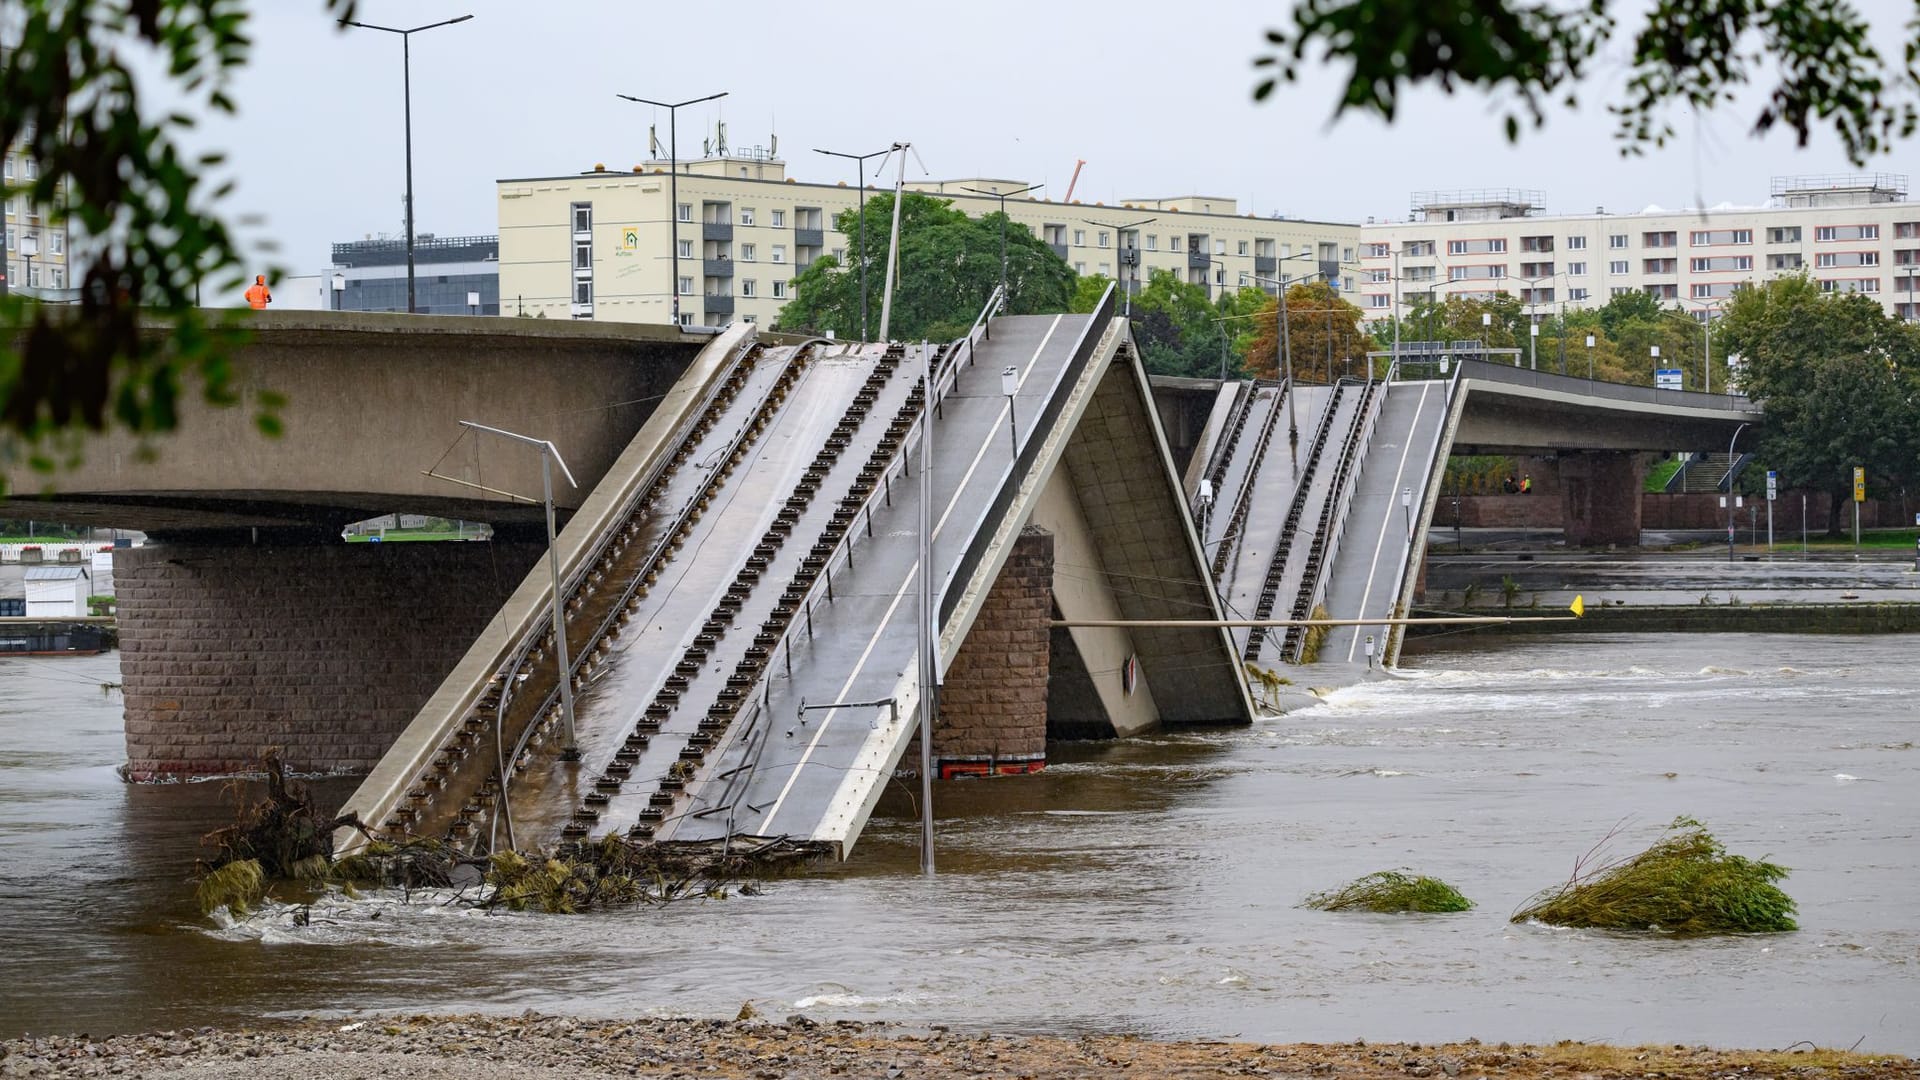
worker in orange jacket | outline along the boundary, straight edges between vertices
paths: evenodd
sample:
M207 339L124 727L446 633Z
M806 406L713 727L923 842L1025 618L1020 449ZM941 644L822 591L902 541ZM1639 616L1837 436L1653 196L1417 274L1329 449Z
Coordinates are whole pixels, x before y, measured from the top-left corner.
M245 291L245 297L250 307L255 310L264 310L272 300L271 292L267 286L263 275L256 275L255 284Z

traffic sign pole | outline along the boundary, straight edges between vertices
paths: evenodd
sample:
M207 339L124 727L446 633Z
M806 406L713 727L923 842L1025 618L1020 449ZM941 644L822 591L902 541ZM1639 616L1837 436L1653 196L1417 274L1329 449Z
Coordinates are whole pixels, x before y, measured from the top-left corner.
M1766 495L1768 515L1768 551L1770 560L1773 553L1774 545L1774 533L1773 504L1777 497L1777 471L1769 470L1767 474L1767 491Z

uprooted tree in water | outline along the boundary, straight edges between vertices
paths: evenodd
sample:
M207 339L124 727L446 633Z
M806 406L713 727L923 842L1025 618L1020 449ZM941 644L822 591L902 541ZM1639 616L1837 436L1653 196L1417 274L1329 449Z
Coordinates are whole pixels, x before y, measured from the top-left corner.
M1684 816L1675 819L1658 842L1632 858L1590 866L1613 836L1612 832L1578 861L1568 881L1538 895L1511 918L1515 922L1534 920L1556 926L1631 931L1654 930L1682 934L1796 931L1795 902L1774 884L1790 874L1785 866L1726 853L1725 846L1698 821Z

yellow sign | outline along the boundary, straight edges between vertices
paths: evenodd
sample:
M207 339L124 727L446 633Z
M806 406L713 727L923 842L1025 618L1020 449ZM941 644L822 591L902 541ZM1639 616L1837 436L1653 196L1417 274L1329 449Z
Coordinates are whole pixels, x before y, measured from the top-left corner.
M1865 472L1863 467L1855 467L1853 471L1853 501L1860 503L1866 500L1866 487Z
M639 239L637 226L623 228L621 246L623 250L632 251L637 250Z
M1577 594L1569 608L1576 618L1584 616L1584 604L1582 596Z

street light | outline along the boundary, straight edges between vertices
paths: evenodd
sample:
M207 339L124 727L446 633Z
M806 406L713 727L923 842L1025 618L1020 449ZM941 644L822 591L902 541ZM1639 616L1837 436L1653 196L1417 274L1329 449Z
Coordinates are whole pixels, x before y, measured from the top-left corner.
M1711 325L1713 314L1720 306L1716 303L1701 304L1701 312L1704 318L1694 320L1689 314L1688 319L1699 323L1703 331L1703 392L1711 393ZM1687 315L1684 311L1669 313L1671 314ZM1689 298L1683 303L1698 303Z
M1589 378L1590 382L1594 380L1595 375L1593 350L1596 343L1596 339L1594 334L1588 333L1585 337L1585 346L1587 350L1589 358Z
M862 155L851 154L837 151L815 148L815 153L854 160L857 164L858 198L857 211L859 224L858 229L858 244L859 274L861 294L861 340L866 341L869 337L868 304L868 291L866 269L868 259L864 236L864 211L865 207L864 164L866 160L891 153L891 148Z
M346 279L343 273L337 272L332 275L331 284L334 300L333 310L338 311L344 311L344 292L346 285Z
M1289 413L1289 442L1294 454L1296 471L1298 438L1296 392L1293 382L1290 343L1290 320L1288 315L1286 295L1288 284L1295 279L1290 277L1268 278L1250 274L1248 280L1274 285L1277 293L1277 329L1276 340L1280 355L1277 359L1283 364L1286 378L1286 397ZM1276 259L1276 264L1303 257L1311 257L1316 253L1311 249L1304 249L1297 253Z
M29 232L22 236L20 249L25 263L25 280L23 284L29 287L36 286L32 269L32 261L39 252L38 239L36 234Z
M669 143L670 177L669 193L670 205L669 209L671 254L670 269L670 307L671 321L677 326L681 323L678 265L679 256L678 240L679 206L677 198L677 108L725 97L729 93L724 91L702 97L674 103L666 103L624 94L616 94L619 99L666 109L669 113L670 130Z
M1734 448L1739 436L1750 423L1742 423L1736 429L1729 443L1729 464L1727 476L1727 491L1726 504L1728 508L1728 526L1727 530L1729 563L1735 560L1734 550L1735 528L1733 486L1734 468L1736 460L1734 456Z
M405 131L407 294L409 313L417 312L415 274L415 223L411 142L410 77L410 38L413 34L470 20L474 17L470 14L408 29L403 29L342 19L341 25L393 33L401 36L403 44L403 104Z
M576 741L570 665L564 615L564 601L561 594L551 477L551 463L557 461L569 484L577 489L578 485L552 442L462 419L459 424L475 431L488 433L540 448L546 528L549 548L548 559L552 597L551 613L556 651L558 679L563 711L563 746L561 756L562 761L579 761L581 756Z
M1131 291L1127 286L1127 267L1131 264L1129 260L1138 260L1138 246L1131 247L1123 246L1127 234L1140 227L1157 221L1157 217L1150 217L1114 227L1116 246L1120 253L1119 264L1122 269L1118 276L1123 297L1123 317L1130 318L1131 308ZM1103 223L1082 218L1087 223L1102 227ZM1137 282L1137 270L1133 276Z
M998 199L1000 206L1000 290L1003 304L1007 297L1007 287L1006 217L1005 206L1006 200L1010 197L1031 192L1045 186L1043 183L1030 185L1008 192L1001 192L970 188L962 188L961 190L984 196Z
M1002 391L1008 402L1009 416L1009 435L1013 458L1017 461L1018 455L1017 428L1017 419L1015 411L1015 399L1021 383L1019 367L1010 365L1002 370Z

